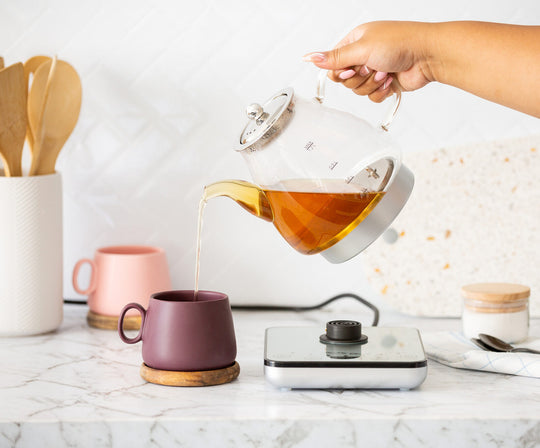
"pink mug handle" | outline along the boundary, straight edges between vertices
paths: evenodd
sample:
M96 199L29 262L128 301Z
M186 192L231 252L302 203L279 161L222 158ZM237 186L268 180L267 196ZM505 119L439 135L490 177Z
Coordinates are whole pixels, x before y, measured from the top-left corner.
M97 267L94 261L90 259L80 259L76 264L73 271L72 282L74 288L77 293L84 295L88 295L92 293L96 288L97 278ZM78 277L79 271L81 267L85 263L89 263L92 269L90 283L87 289L83 290L79 287L78 282Z
M119 335L123 342L129 344L133 344L138 342L142 339L142 335L144 323L146 315L146 311L140 304L136 303L128 303L122 310L119 317L118 322L118 331ZM141 320L140 329L137 335L133 338L128 338L125 334L123 330L123 322L126 314L131 308L137 309L141 315Z

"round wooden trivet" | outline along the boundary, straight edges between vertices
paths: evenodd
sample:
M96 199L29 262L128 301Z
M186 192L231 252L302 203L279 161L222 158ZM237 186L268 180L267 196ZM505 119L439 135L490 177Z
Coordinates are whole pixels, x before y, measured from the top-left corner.
M217 385L227 383L232 381L238 377L240 370L240 365L236 362L232 365L221 369L201 371L171 371L154 369L143 363L140 370L141 377L147 381L155 384L171 386L192 387L196 387Z
M111 330L117 330L118 324L118 316L114 316L102 315L88 310L87 321L88 325L95 328ZM140 314L136 316L127 316L124 318L124 322L123 326L124 330L140 330L141 320Z

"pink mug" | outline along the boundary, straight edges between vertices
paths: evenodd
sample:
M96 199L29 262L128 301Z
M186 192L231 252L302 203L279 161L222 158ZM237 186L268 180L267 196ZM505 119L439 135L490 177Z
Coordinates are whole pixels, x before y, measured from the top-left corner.
M76 263L73 272L73 286L76 292L83 295L88 295L88 304L91 311L98 314L108 316L118 316L124 305L136 298L146 305L150 295L157 292L171 289L171 284L165 251L161 248L148 246L113 246L97 249L93 259L82 259ZM92 270L89 285L85 290L79 287L78 280L79 270L85 262L89 264Z
M125 343L132 344L142 341L142 357L145 364L153 369L173 371L199 371L220 369L230 366L234 363L237 352L232 314L227 294L209 291L199 291L195 301L193 289L181 291L164 291L151 296L147 310L137 303L129 303L123 309L118 320L118 330L120 337ZM125 335L123 328L124 315L131 309L136 309L141 315L141 328L135 337L130 338Z

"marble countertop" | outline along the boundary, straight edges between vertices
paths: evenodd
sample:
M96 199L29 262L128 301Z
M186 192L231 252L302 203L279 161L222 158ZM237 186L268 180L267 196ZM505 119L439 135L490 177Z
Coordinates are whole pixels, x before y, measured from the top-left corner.
M141 345L127 345L121 342L116 332L89 328L85 319L87 307L79 305L66 305L64 321L58 332L34 337L0 339L0 447L43 447L158 446L281 447L354 446L385 447L391 446L522 447L540 446L540 379L454 369L429 360L427 380L417 389L409 391L345 390L279 390L266 383L263 374L264 329L271 326L298 325L324 325L329 319L349 317L366 322L372 320L368 314L342 316L327 310L305 313L234 312L240 369L240 377L230 384L203 388L173 388L146 383L138 374L141 363ZM456 330L461 326L459 319L430 319L412 318L390 313L382 313L380 326L413 326L423 331ZM531 320L531 334L540 335L540 320Z

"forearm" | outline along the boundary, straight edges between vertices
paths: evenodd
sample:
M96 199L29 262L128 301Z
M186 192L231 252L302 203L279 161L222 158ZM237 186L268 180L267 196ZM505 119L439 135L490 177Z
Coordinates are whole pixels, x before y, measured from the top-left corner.
M524 26L478 22L448 22L430 24L425 42L426 46L426 53L425 75L432 80L454 86L489 100L521 111L540 118L540 26Z

